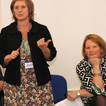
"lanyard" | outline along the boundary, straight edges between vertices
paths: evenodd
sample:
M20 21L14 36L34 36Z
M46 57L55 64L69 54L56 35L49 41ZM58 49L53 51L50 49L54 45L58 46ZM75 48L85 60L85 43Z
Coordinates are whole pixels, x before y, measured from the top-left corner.
M24 41L22 37L22 41L24 45L25 50L28 54L28 50L29 42L27 40L27 48ZM30 22L29 24L29 28L28 32L30 32ZM17 25L18 31L20 31L18 24Z
M29 22L29 27L28 32L30 32L30 28L31 24ZM20 31L18 24L17 25L18 31Z
M24 45L25 50L28 54L28 48L29 44L27 40L27 49L24 41L22 38L22 41Z

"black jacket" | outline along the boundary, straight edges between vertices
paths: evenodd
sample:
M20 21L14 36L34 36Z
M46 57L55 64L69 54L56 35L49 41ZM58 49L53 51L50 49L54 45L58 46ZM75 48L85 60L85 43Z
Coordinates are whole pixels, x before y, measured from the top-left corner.
M48 65L41 50L37 47L37 41L40 39L44 37L46 42L48 39L52 39L50 34L46 26L40 24L32 20L31 19L32 28L28 34L28 38L29 44L31 51L31 55L35 71L36 76L38 83L39 86L44 84L51 80L50 71L49 73ZM0 41L0 63L3 67L4 61L4 56L10 54L13 50L17 50L20 46L22 41L22 37L21 32L20 33L17 29L17 24L15 21L8 26L4 28L1 30ZM21 78L20 69L20 54L16 59L11 61L6 67L6 71L5 73L4 80L8 83L15 85L20 85L20 76ZM55 57L57 52L56 51L55 46L54 48L53 42L50 42L48 46L49 50L50 48L51 57L51 61Z

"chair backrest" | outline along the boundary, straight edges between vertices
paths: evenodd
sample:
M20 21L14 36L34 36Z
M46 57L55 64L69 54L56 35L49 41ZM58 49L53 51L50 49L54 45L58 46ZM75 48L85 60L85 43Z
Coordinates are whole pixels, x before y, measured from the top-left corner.
M66 98L67 94L67 84L66 80L63 76L59 75L51 75L51 79L52 87L53 91L54 103L55 104L60 101Z

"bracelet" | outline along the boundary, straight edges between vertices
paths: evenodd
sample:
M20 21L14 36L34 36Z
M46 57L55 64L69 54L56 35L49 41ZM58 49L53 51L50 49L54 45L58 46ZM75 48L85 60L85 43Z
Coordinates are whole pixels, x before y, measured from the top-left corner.
M6 58L7 62L9 59L8 55Z
M7 55L6 58L7 61L10 61L11 59L9 55Z
M94 73L93 76L101 76L101 73Z

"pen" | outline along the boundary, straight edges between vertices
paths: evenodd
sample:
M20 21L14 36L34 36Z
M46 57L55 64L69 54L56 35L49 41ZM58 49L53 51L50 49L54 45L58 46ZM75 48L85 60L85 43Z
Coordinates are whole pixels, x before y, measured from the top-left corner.
M17 50L19 53L20 48L21 50L21 45Z

